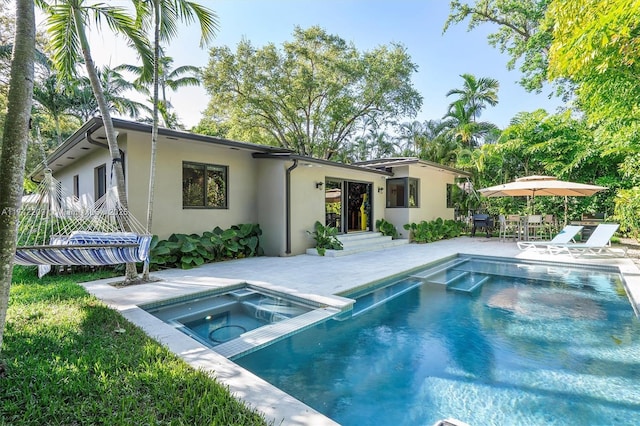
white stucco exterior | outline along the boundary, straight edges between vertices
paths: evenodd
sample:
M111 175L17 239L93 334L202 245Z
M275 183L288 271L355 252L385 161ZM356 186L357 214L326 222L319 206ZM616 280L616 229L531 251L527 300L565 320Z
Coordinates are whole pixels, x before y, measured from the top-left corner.
M306 231L312 230L315 222L325 223L325 190L328 179L342 185L342 202L344 215L350 185L367 191L366 197L361 196L370 206L370 216L358 212L359 228L348 227L343 219L342 232L364 232L367 221L373 229L377 220L383 218L395 224L404 239L409 235L403 228L403 224L438 218L453 218L453 209L446 207L446 186L454 181L457 171L414 159L394 160L389 163L346 165L304 157L277 148L233 141L161 128L157 143L156 180L151 232L164 240L173 233L200 234L218 227L225 229L241 223L258 223L263 231L261 245L268 256L282 256L299 254L316 244ZM106 166L107 187L115 185L111 181L111 161L100 119L92 119L60 146L48 159L54 174L71 195L75 175L80 195L93 201L96 193L96 167ZM150 126L122 120L114 120L120 149L124 154L124 163L129 209L141 223L146 223L150 162ZM227 170L227 208L183 208L183 162L222 166ZM411 177L419 180L419 206L414 208L386 208L386 180L397 177ZM42 171L41 167L31 175L36 178Z

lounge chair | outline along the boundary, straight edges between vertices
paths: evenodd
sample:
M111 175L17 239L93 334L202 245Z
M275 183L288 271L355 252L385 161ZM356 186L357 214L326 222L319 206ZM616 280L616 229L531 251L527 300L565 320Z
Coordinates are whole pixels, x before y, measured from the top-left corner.
M587 254L601 256L626 256L627 251L626 247L616 248L611 248L610 240L619 227L619 224L599 224L594 230L588 239L584 243L564 244L549 244L547 248L550 254L568 254L575 257Z
M547 251L549 246L552 245L568 244L572 241L578 232L582 230L583 226L571 225L566 225L553 239L546 241L518 241L518 247L522 250L534 250Z

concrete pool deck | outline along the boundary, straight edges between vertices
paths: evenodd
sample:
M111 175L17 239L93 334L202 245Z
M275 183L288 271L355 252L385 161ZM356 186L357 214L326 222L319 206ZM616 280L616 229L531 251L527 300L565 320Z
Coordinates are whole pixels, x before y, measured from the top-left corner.
M468 254L558 262L585 265L604 265L618 267L624 277L627 290L636 313L640 312L640 270L630 258L621 258L586 256L577 259L564 255L552 255L518 249L515 242L502 242L496 239L460 237L454 239L425 244L409 244L381 250L331 258L308 255L285 257L259 257L209 264L190 270L175 269L151 273L156 282L125 287L117 287L112 284L123 279L119 278L83 283L86 289L132 322L195 368L206 371L227 387L233 394L264 414L277 425L335 425L336 423L311 408L237 365L222 355L206 347L141 309L139 305L205 291L245 282L315 300L337 309L348 304L348 300L334 295L457 254Z

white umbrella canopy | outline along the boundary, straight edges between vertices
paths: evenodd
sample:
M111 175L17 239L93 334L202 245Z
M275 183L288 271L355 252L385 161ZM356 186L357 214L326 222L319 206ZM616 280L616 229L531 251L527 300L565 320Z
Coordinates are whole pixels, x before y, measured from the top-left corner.
M551 176L532 175L527 177L519 178L512 182L505 184L498 185L478 190L483 196L490 197L521 196L528 196L532 197L531 208L536 196L564 196L564 223L567 224L567 196L590 196L600 191L608 189L607 187L559 180Z
M600 191L609 189L601 186L558 180L554 177L548 176L530 176L521 178L512 182L481 189L479 191L483 196L490 197L519 196L590 196Z

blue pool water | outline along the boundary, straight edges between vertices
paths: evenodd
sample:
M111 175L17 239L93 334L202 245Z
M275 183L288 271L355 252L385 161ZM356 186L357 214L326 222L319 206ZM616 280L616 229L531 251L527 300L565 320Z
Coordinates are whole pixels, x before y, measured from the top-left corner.
M235 359L237 363L343 425L430 425L439 419L453 417L474 425L640 425L640 325L626 296L620 276L616 273L530 263L495 262L491 259L476 258L452 266L443 271L419 271L349 295L357 300L351 317L340 320L330 320L258 351Z
M254 288L240 287L222 293L218 290L201 293L173 300L157 302L142 306L143 309L205 345L211 347L234 340L247 332L266 325L289 319L313 310L315 308L298 300L292 300L284 295L269 294Z

